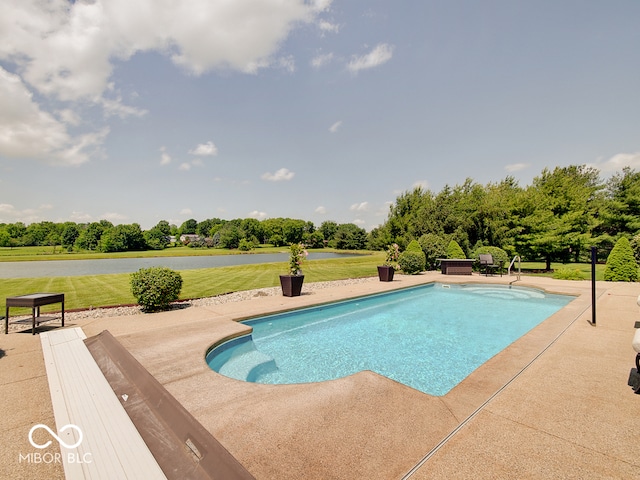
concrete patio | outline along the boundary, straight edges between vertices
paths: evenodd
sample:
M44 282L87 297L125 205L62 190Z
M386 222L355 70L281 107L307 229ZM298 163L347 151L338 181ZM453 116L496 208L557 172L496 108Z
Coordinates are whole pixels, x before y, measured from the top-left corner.
M264 314L430 282L510 284L516 277L446 276L433 272L416 276L397 275L393 283L383 283L374 279L360 284L322 289L294 298L257 296L249 300L206 307L194 307L153 314L66 321L68 327L81 327L88 338L108 329L163 386L258 479L541 478L640 478L640 395L635 395L626 382L635 357L631 344L640 310L636 303L640 289L637 283L597 283L597 326L591 326L591 291L589 282L560 281L538 277L525 277L514 283L578 296L573 302L480 367L444 397L432 397L371 372L362 372L347 378L315 384L293 385L269 385L251 384L223 377L208 369L203 357L212 344L248 329L235 320ZM24 461L25 454L33 450L26 437L34 424L55 425L39 335L33 336L29 332L1 336L0 381L3 402L0 478L65 478L61 463ZM55 441L47 451L57 452Z

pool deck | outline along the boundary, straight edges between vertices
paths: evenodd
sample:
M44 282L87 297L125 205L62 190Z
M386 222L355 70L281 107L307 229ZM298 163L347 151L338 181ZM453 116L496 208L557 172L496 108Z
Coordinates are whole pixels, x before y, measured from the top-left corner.
M567 479L640 478L640 395L635 395L626 383L636 355L631 346L640 310L636 303L640 288L638 283L597 282L597 326L591 326L591 282L560 281L539 277L524 277L514 285L539 287L552 292L579 295L573 302L480 367L444 397L429 396L376 374L365 371L340 380L304 385L257 385L226 378L208 369L203 357L212 343L247 329L234 320L434 281L445 283L513 283L516 277L446 276L433 272L416 276L397 275L391 284L377 281L318 290L295 298L259 296L245 301L132 316L66 321L68 328L80 327L89 337L108 329L165 388L258 479L340 479L563 478ZM0 478L64 478L62 464L19 461L20 455L33 451L26 436L34 424L55 425L40 338L29 333L4 334L0 342L0 390L3 403Z

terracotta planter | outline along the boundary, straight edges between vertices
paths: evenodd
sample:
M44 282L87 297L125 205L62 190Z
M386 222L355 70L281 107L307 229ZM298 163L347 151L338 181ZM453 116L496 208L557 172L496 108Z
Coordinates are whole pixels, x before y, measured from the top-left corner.
M394 274L395 270L394 267L390 266L378 266L378 273L380 281L387 282L393 281Z
M304 275L280 275L280 281L282 289L283 295L290 297L296 296L300 296L304 278Z

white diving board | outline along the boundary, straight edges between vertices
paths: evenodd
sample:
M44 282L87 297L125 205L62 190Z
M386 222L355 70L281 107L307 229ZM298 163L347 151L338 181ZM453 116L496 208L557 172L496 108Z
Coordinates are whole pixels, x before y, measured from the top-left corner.
M40 333L41 341L56 425L55 429L62 444L75 445L82 435L81 444L74 448L67 448L61 444L60 449L66 480L103 479L107 480L126 479L167 479L83 341L87 337L79 327ZM78 427L82 433L72 427L63 428L70 424Z

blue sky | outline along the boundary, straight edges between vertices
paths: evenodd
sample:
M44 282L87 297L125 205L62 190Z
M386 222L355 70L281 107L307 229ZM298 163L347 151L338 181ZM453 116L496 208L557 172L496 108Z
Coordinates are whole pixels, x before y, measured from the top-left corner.
M140 0L50 1L4 0L0 5L0 222L56 221L138 223L146 230L162 219L179 225L186 219L291 217L314 221L353 222L368 230L385 221L389 206L399 194L418 185L437 191L445 185L462 184L467 176L484 185L513 175L524 187L546 167L588 164L600 169L603 180L627 166L640 170L640 4L635 0L438 1L402 2L375 0L194 0L187 2Z

